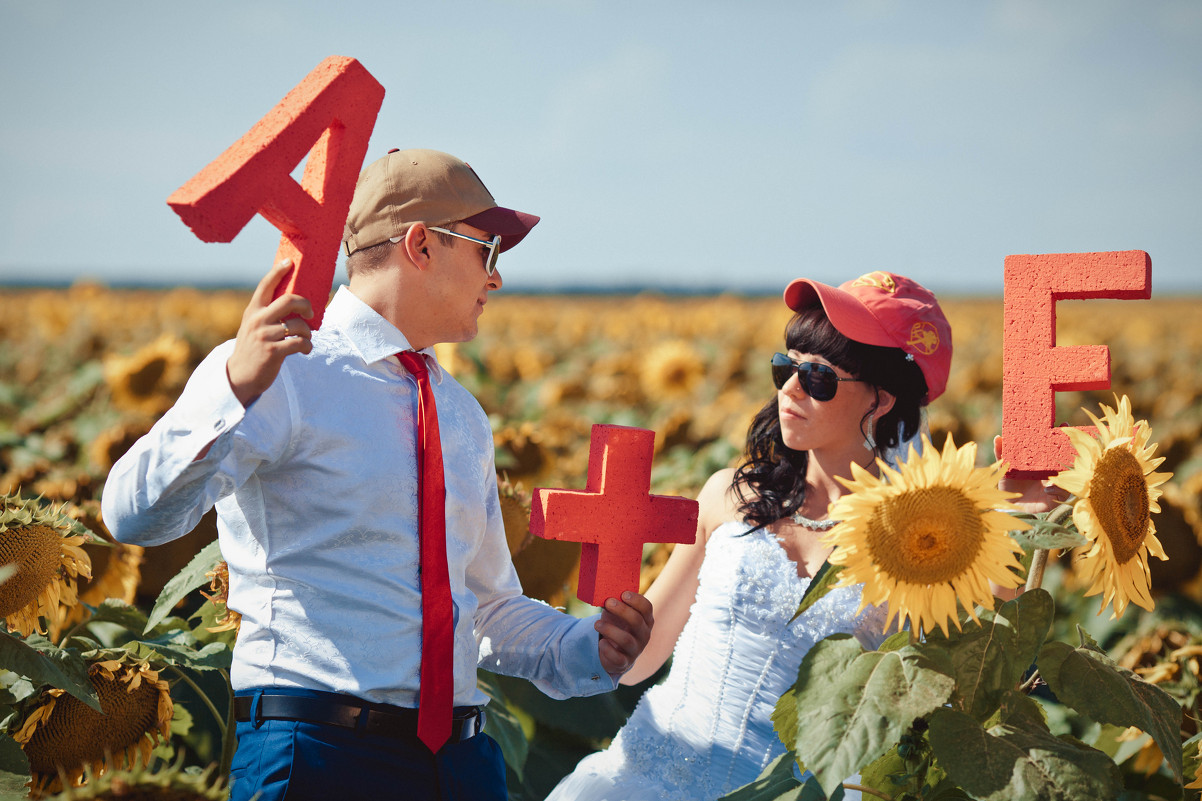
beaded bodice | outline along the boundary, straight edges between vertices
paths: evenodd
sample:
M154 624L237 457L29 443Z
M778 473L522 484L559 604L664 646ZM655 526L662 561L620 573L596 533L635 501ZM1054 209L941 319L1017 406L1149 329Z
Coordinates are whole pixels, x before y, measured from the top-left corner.
M771 533L731 521L710 535L696 599L675 650L671 669L665 681L647 692L609 750L582 763L583 772L629 772L629 778L648 788L647 793L631 797L696 799L718 797L753 780L784 748L774 733L770 718L777 698L796 681L798 667L806 652L823 637L840 632L856 634L867 647L875 647L882 638L883 611L871 607L857 618L860 593L858 586L831 591L799 618L790 623L810 579L799 579L795 566Z

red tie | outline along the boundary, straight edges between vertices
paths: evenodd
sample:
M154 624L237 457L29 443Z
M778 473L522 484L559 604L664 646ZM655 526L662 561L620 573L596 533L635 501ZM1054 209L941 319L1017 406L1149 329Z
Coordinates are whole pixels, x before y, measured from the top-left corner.
M415 377L419 391L419 435L417 439L421 587L422 593L422 631L419 706L417 735L432 752L437 752L450 736L453 711L453 616L446 547L444 474L435 400L424 358L415 351L397 353L400 363Z

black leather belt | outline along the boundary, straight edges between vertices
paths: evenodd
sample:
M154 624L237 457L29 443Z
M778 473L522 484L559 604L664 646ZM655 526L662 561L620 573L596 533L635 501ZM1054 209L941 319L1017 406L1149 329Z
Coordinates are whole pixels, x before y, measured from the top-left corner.
M416 738L418 710L364 701L348 696L331 693L321 693L318 697L300 696L264 692L257 697L259 701L256 716L258 720L289 720L329 725L358 730L367 735ZM485 722L485 711L479 707L455 707L450 736L451 741L466 740L481 732ZM255 695L235 696L234 703L235 719L240 722L250 721Z

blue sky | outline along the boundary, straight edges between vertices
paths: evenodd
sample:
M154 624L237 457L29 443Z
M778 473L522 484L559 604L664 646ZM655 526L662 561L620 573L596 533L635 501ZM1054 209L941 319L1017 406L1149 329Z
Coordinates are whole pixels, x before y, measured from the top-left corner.
M835 283L876 268L909 274L939 292L1000 293L1006 254L1141 249L1152 254L1154 296L1202 291L1202 4L1195 2L742 2L505 1L489 2L81 2L0 0L0 284L19 280L253 284L270 266L279 233L259 217L231 244L204 244L166 207L166 197L238 138L326 56L356 57L388 91L369 146L369 160L394 147L432 147L471 161L500 203L542 215L540 228L500 262L508 290L632 284L776 292L797 275Z

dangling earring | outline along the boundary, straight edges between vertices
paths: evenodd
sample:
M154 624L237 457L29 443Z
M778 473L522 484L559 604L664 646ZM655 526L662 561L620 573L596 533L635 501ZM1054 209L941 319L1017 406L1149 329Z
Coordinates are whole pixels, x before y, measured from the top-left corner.
M865 449L869 451L875 451L877 443L874 438L875 411L872 411L868 416L865 436L865 440L863 444Z

